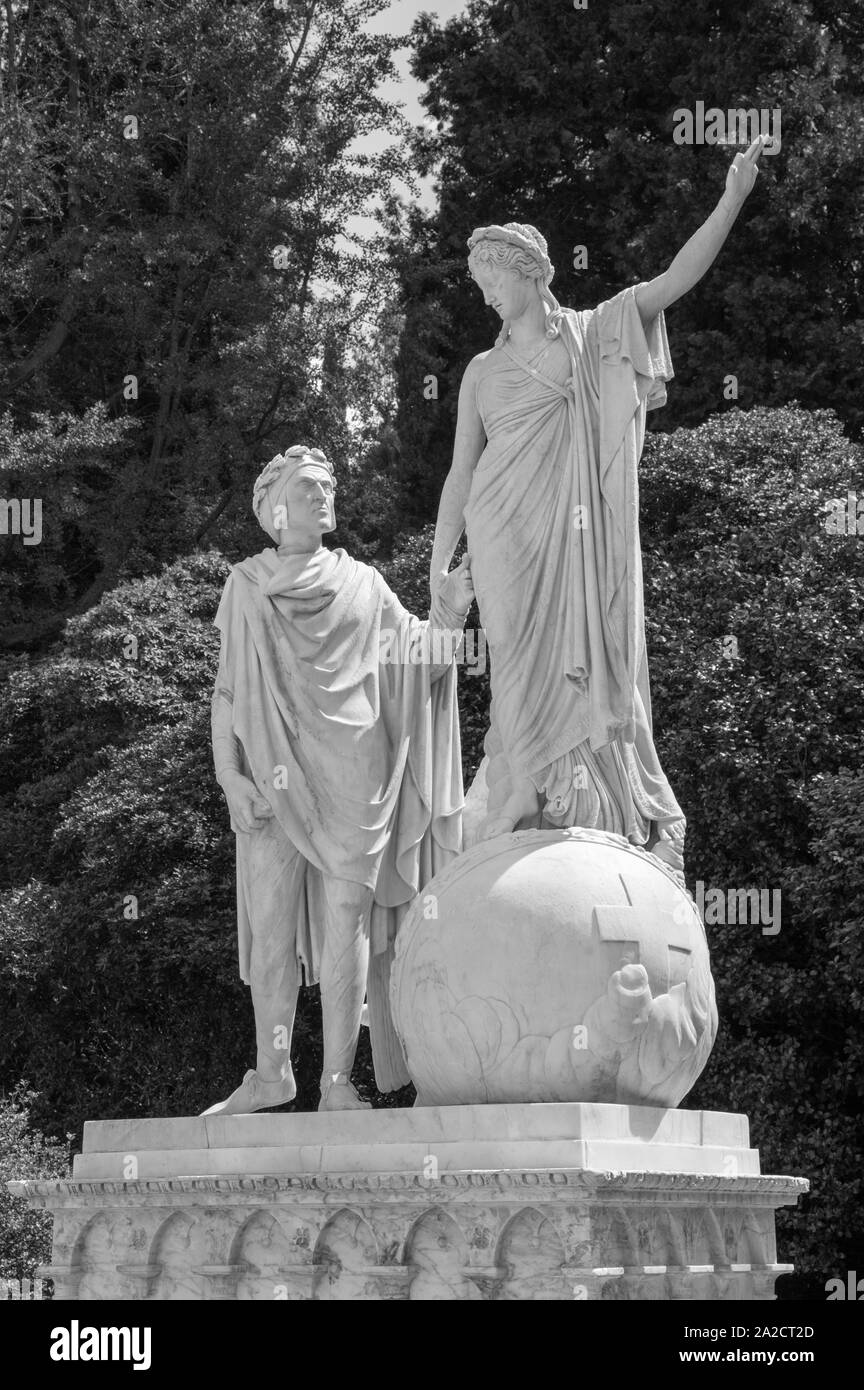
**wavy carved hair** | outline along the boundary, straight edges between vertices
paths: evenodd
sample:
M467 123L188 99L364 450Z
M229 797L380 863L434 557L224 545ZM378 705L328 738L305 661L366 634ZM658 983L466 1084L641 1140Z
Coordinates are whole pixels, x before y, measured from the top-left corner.
M469 269L473 272L476 266L490 263L497 267L516 270L524 279L543 280L543 270L535 257L518 246L498 241L482 240L470 251L468 259Z
M514 270L524 279L534 280L546 308L546 336L553 339L559 335L558 319L561 315L560 305L549 287L554 269L549 261L547 243L537 229L527 224L505 223L502 230L516 232L537 243L538 252L536 256L528 250L513 243L487 237L481 239L469 250L468 261L469 270L476 280L476 267L485 265ZM510 330L510 322L504 322L495 344L500 347L507 340Z

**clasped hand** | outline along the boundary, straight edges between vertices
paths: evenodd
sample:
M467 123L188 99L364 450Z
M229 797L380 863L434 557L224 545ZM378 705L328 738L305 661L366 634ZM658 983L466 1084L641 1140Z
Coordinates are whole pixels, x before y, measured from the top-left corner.
M446 604L463 618L467 615L475 596L470 569L470 557L466 554L458 565L451 572L443 571L431 577L431 592L440 596Z

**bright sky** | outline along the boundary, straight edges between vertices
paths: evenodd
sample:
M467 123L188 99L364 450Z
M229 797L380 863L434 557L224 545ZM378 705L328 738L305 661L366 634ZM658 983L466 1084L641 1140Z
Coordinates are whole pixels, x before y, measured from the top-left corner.
M466 9L466 0L404 0L391 0L390 5L367 24L368 32L407 36L416 17L423 12L434 14L442 24ZM411 76L409 69L409 48L404 48L393 56L398 75L395 81L382 84L379 90L383 97L403 104L403 114L413 124L420 124L426 116L418 98L423 86ZM356 142L355 148L365 152L385 148L391 139L387 134L367 136ZM430 179L423 182L420 202L431 208L434 202Z
M391 4L367 25L368 32L407 35L417 16L424 12L436 15L441 24L465 10L467 0L430 0L426 3L419 3L415 0L391 0ZM405 115L413 122L419 122L423 115L418 96L422 86L409 75L409 50L403 50L395 55L395 62L399 72L399 81L383 85L381 91L384 96L405 102Z

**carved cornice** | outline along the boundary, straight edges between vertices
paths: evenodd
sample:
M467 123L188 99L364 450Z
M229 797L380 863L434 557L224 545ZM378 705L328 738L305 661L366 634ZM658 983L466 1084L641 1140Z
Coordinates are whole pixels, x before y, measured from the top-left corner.
M380 1174L337 1173L300 1175L208 1175L126 1180L69 1179L12 1181L7 1184L10 1191L36 1207L155 1205L190 1206L266 1202L284 1196L310 1203L338 1194L366 1201L444 1204L451 1201L508 1201L518 1204L559 1201L564 1197L602 1203L663 1202L697 1204L707 1198L751 1206L775 1207L795 1204L810 1188L805 1178L779 1175L737 1177L673 1172L599 1172L580 1170L446 1172L434 1180L406 1173Z

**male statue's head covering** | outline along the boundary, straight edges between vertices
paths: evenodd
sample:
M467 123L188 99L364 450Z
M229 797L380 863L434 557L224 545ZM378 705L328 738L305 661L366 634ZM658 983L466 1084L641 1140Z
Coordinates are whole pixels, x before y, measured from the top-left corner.
M524 276L537 281L538 291L546 309L547 319L546 333L549 338L557 337L559 332L557 321L562 312L560 304L549 287L554 274L554 268L549 257L546 240L533 225L512 223L501 225L494 224L475 229L468 241L469 253L469 267L473 270L477 264L490 263L515 269ZM496 345L505 343L510 331L510 323L504 321Z
M332 466L321 450L302 445L290 447L284 454L277 454L265 467L254 483L252 504L254 512L261 525L274 541L279 541L279 528L275 523L275 510L280 504L287 507L285 499L288 483L303 465L313 464L326 470L335 486L335 474Z

